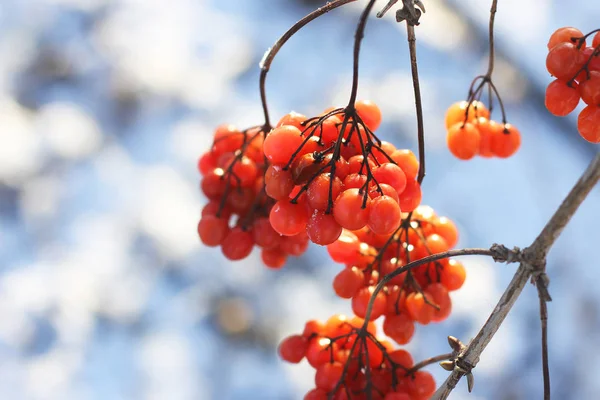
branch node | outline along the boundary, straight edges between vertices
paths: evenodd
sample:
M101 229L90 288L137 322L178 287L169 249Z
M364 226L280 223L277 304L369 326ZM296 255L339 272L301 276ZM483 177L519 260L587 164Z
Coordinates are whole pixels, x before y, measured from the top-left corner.
M512 250L503 245L494 244L490 247L490 251L494 254L491 255L495 262L499 262L514 263L523 261L523 254L519 247L515 246Z
M425 6L421 0L402 0L403 4L402 8L396 11L396 20L398 23L406 21L408 25L412 26L416 26L420 24L419 20L422 14L425 13ZM381 11L377 13L377 19L382 17L399 1L397 0L389 0L387 4Z
M532 283L537 287L539 296L542 301L548 302L553 301L549 293L548 288L550 280L547 274L543 270L535 272L532 276Z

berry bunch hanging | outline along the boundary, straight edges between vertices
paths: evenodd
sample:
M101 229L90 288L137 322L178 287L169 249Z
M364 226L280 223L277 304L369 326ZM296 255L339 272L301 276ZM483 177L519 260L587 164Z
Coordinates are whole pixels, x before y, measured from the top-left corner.
M478 155L485 158L497 157L506 159L516 153L521 144L521 136L519 130L511 124L497 122L490 118L490 110L479 100L470 101L463 101L452 104L447 111L445 121L447 132L447 144L450 151L454 156L462 160L469 160Z
M268 218L274 202L266 195L264 175L267 166L262 149L266 128L256 127L241 131L232 125L222 125L215 130L212 148L199 158L198 168L203 177L201 183L201 189L209 201L202 210L202 215L198 225L198 233L201 240L207 246L220 246L223 253L229 260L240 260L248 257L255 245L261 247L261 257L266 266L273 268L281 268L285 263L288 255L299 256L306 251L308 244L308 237L302 232L296 235L282 236L273 229Z
M546 108L555 116L566 116L575 110L581 99L587 105L578 115L578 132L586 140L592 143L600 143L600 34L597 30L584 35L578 28L568 27L558 28L552 35L548 43L549 52L546 59L546 67L549 73L556 79L549 84L546 90L545 101ZM594 34L590 47L586 45L586 40Z
M326 110L321 116L309 118L297 113L291 113L283 117L272 132L265 138L264 155L271 164L265 173L266 193L277 201L270 213L270 221L274 229L282 235L295 235L305 231L312 242L324 246L335 241L345 229L355 230L367 226L379 234L389 234L400 226L402 211L411 211L420 203L421 193L419 184L416 180L418 162L411 150L398 150L391 143L380 141L374 133L381 123L381 112L378 106L370 101L357 101L351 114L345 109Z
M364 320L357 317L349 318L343 315L333 315L325 323L315 320L308 321L302 334L291 335L283 339L279 347L280 357L287 362L298 363L304 359L315 369L315 388L306 393L304 400L327 400L331 398L336 400L367 399L366 393L370 393L370 399L395 400L426 400L435 392L435 381L430 373L414 368L413 356L407 351L396 347L390 342L377 336L377 328L373 322L367 323L367 330L363 331Z
M461 263L455 260L443 260L426 264L394 276L378 291L377 286L383 277L390 274L409 263L431 255L446 252L456 245L458 238L458 231L453 222L445 217L438 217L430 207L421 206L405 217L403 225L392 235L378 235L366 228L353 232L345 230L339 240L328 246L328 252L334 261L345 264L345 268L334 278L333 287L336 294L342 298L352 299L352 310L359 318L367 318L372 321L384 316L384 332L399 344L407 344L413 336L415 322L426 325L432 322L441 322L449 316L451 309L451 300L448 292L460 289L465 279L465 270ZM366 311L371 301L372 307L368 316Z

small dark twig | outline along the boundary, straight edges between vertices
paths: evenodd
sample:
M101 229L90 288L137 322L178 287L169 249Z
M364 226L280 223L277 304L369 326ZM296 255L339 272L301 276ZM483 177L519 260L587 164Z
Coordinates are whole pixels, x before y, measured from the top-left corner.
M545 300L540 292L539 300L540 306L541 335L542 353L543 380L544 384L544 400L550 400L551 387L550 386L549 358L548 348L547 327L548 314L547 305L547 301Z
M440 355L433 357L431 357L420 362L416 364L405 373L406 376L412 375L417 371L427 366L444 361L452 359L456 355L453 353L448 353Z
M416 47L416 41L415 28L411 24L407 24L407 29L409 49L411 64L411 68L417 118L417 129L419 153L419 167L417 179L418 183L422 183L426 173L425 160L425 154L424 123L422 103L418 70Z

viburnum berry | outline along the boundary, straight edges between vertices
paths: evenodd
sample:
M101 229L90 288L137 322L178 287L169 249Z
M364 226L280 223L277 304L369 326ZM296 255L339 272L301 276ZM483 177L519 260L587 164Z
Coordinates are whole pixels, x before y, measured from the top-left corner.
M306 227L306 231L310 240L314 243L320 245L327 245L336 241L342 233L342 228L331 214L327 214L324 212L315 210L308 220Z
M577 106L581 98L577 83L573 82L570 86L562 80L556 79L547 86L545 97L545 104L547 109L555 116L565 116L572 112Z
M383 324L383 330L385 334L401 345L409 343L413 336L415 330L414 321L407 313L402 313L395 315L386 315Z
M198 233L201 240L206 246L212 247L219 246L223 241L229 232L228 220L211 215L202 216L198 225Z
M549 51L550 50L560 43L567 43L576 44L579 42L572 39L583 38L583 33L579 29L572 27L564 27L558 29L552 34L550 38L547 46ZM584 42L584 48L585 46L585 40Z
M289 201L282 200L275 203L271 210L269 220L274 230L280 234L286 236L293 236L305 231L308 220L307 210L303 204L294 204Z
M594 48L600 46L600 32L595 33L595 34L593 38L591 47Z
M588 105L596 106L600 106L600 72L596 71L591 71L588 79L581 82L578 93L581 94L581 99Z
M405 149L400 149L391 153L391 157L398 166L402 169L405 174L408 181L416 179L418 173L419 167L419 163L415 155L411 150Z
M401 210L398 202L391 197L386 195L376 197L372 201L370 207L367 224L373 233L381 235L388 235L395 231L399 227L401 220Z
M367 224L369 216L371 199L357 188L352 188L344 191L339 195L335 201L333 212L335 220L344 228L351 230L356 230L362 228Z
M416 209L421 203L422 197L422 193L420 184L415 180L409 180L406 186L404 191L399 196L399 203L400 207L403 212L410 212Z
M593 105L589 105L580 112L578 119L578 130L580 134L583 138L589 142L594 143L600 143L600 107Z
M490 113L486 106L481 101L474 101L470 103L466 101L461 101L451 105L447 111L445 120L446 128L449 129L453 126L459 123L463 124L466 122L474 122L479 117L483 117L489 119Z
M440 217L435 220L434 225L434 229L437 234L444 238L449 248L456 246L458 239L458 230L454 222L449 219L445 217Z
M289 170L285 170L280 166L270 165L267 169L265 175L265 190L268 196L276 200L282 200L287 199L294 188L295 185L293 181L291 173Z
M373 178L377 180L378 183L384 183L388 184L394 188L399 194L403 192L405 188L407 183L407 179L405 174L403 170L397 165L392 163L384 163L377 167L373 171Z
M341 180L335 175L331 183L331 173L324 173L319 175L308 185L307 196L307 200L310 207L316 210L325 211L328 207L331 199L336 199L342 190L343 184ZM331 196L330 193L330 188L331 190Z
M412 319L424 325L426 325L430 323L433 317L435 309L431 304L434 304L430 296L425 293L417 292L413 292L408 295L406 299L406 308L408 312Z
M263 248L261 251L261 258L264 264L268 267L274 269L278 269L282 268L285 264L287 259L287 253L278 248L273 249Z
M317 387L323 389L328 392L334 389L338 383L341 378L344 371L344 367L341 363L337 362L331 362L320 365L317 369L315 377L315 383Z
M306 355L308 348L309 343L306 337L299 335L292 335L284 339L280 344L278 350L280 357L285 361L292 363L299 363Z
M453 259L449 259L441 272L441 283L445 286L448 291L453 291L461 288L465 280L466 276L466 272L464 267L461 262Z
M324 390L319 388L316 388L311 390L304 396L303 400L328 400L328 395L327 391Z
M425 290L427 294L431 296L433 303L437 306L437 310L435 307L433 313L432 322L440 322L446 319L450 315L452 308L452 302L448 291L443 284L439 283L434 283L427 286Z
M423 371L416 371L412 377L408 377L409 384L408 385L409 393L413 399L418 400L425 400L430 398L435 392L436 388L435 381L433 377L429 372Z
M294 153L303 142L300 129L291 125L283 125L272 130L266 138L263 145L263 149L265 156L272 164L283 166L287 164Z
M520 147L521 143L521 136L519 130L511 124L505 124L501 133L493 136L491 142L491 150L497 157L506 158L515 154Z
M357 293L364 284L364 275L362 271L355 267L345 268L336 275L333 281L333 287L336 294L342 298L349 299L356 295Z
M449 149L454 156L462 160L468 160L474 157L479 152L480 138L480 134L475 125L468 122L464 124L461 121L449 127L447 137L447 144Z
M359 290L356 295L352 299L352 307L354 314L361 318L365 318L368 304L374 292L375 288L373 285L368 287L365 287ZM384 314L387 305L385 293L379 292L375 297L369 320L375 320Z
M358 100L355 104L356 111L362 120L371 131L376 131L381 123L382 117L381 111L377 105L374 102L366 100Z
M549 73L558 79L563 80L568 80L574 77L578 72L582 58L582 54L575 44L563 42L558 44L551 49L546 58L546 67Z
M248 257L254 245L254 240L252 234L239 227L235 227L228 231L227 235L222 239L221 248L223 255L230 260L240 260Z
M292 111L281 118L277 124L276 128L286 125L293 126L297 128L301 131L305 130L304 129L303 123L306 121L307 117L299 113Z

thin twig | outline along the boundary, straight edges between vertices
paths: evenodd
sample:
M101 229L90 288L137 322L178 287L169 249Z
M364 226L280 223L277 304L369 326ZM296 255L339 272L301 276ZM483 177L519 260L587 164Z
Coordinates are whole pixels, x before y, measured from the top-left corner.
M425 159L425 151L424 130L423 113L418 68L416 48L416 38L414 26L407 22L407 32L411 65L411 68L417 118L418 148L419 148L419 167L417 180L421 184L426 174Z
M434 254L415 261L413 261L397 269L386 275L379 281L372 294L366 310L364 329L366 329L369 321L375 299L378 293L384 288L387 283L397 276L421 265L447 258L470 255L480 255L493 257L497 262L504 262L510 259L506 252L498 251L495 244L491 249L483 249L479 248L452 250L446 252ZM501 250L506 250L503 246Z
M376 0L370 0L362 13L355 33L355 37L353 55L353 76L351 93L349 103L346 108L347 112L354 109L354 105L356 101L358 91L359 75L359 60L361 45L368 17L374 5Z
M495 56L494 33L494 29L495 15L497 11L497 0L493 0L490 10L489 31L489 41L490 51L488 69L486 76L491 77L494 68L495 60Z
M539 299L540 305L541 335L542 337L541 344L542 342L542 363L543 371L544 393L544 400L550 400L551 387L550 386L549 358L548 351L547 324L548 316L547 305L546 301L540 293Z
M432 364L438 363L442 361L449 360L454 356L454 353L448 353L426 359L416 364L408 370L406 371L405 375L408 376L413 374L417 371L423 368Z

